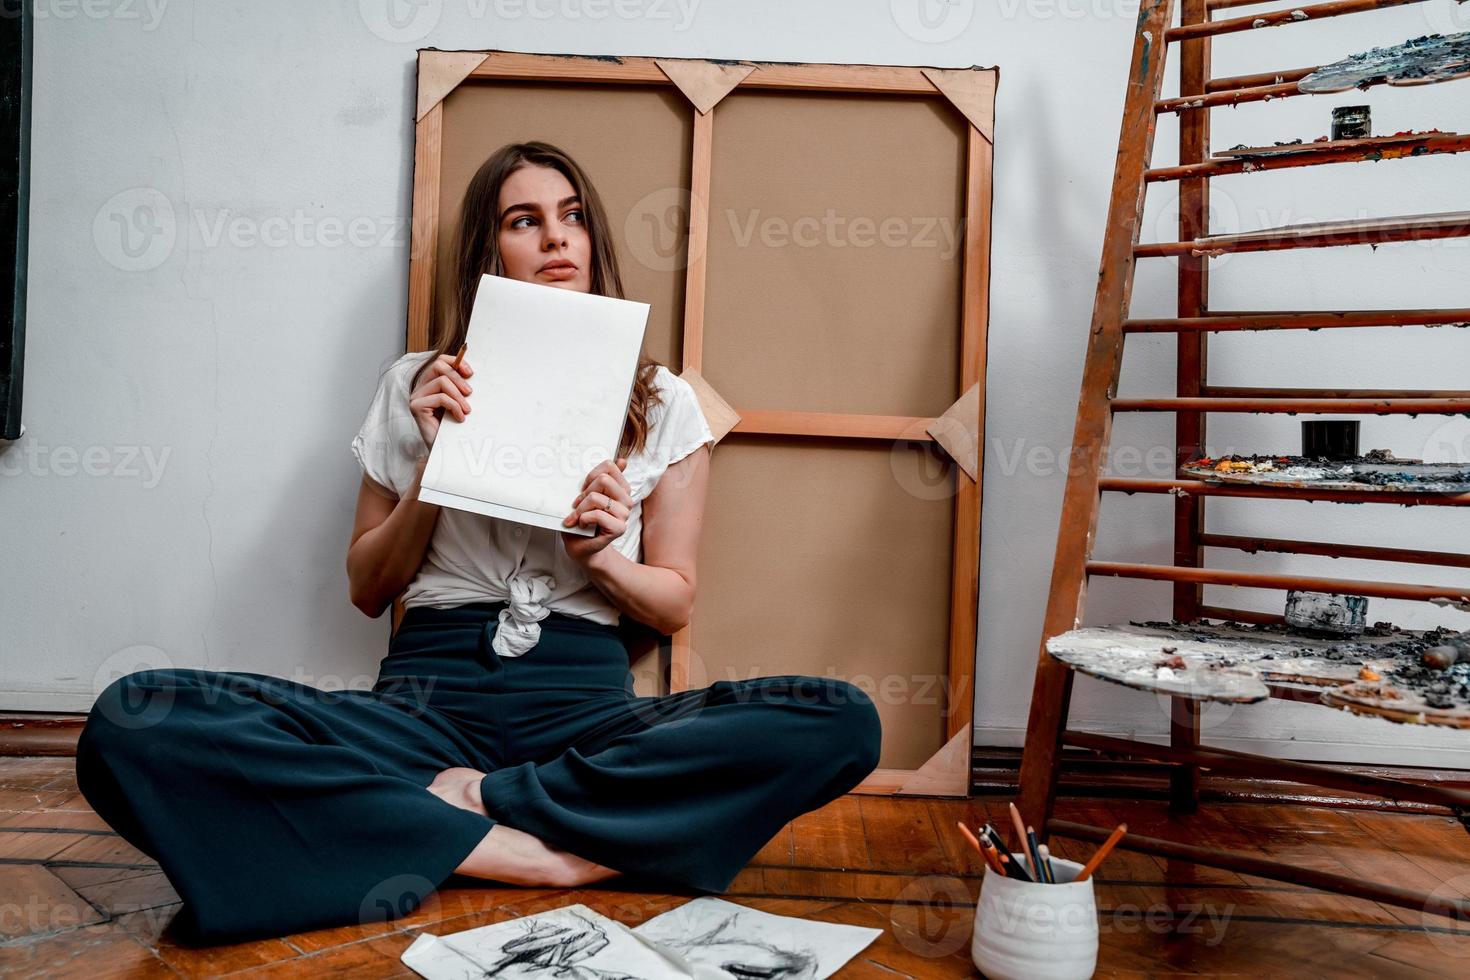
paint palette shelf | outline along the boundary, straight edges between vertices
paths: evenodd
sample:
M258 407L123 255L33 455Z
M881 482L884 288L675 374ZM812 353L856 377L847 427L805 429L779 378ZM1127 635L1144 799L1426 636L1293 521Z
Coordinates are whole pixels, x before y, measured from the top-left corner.
M1470 415L1470 391L1223 386L1211 384L1207 371L1210 336L1228 331L1328 330L1320 343L1334 343L1339 328L1461 327L1470 322L1470 302L1446 309L1219 311L1210 309L1211 259L1230 254L1470 237L1470 210L1301 224L1236 234L1210 234L1211 178L1324 164L1400 159L1470 150L1470 135L1432 132L1210 152L1210 120L1214 108L1385 84L1419 85L1470 76L1470 35L1414 39L1330 65L1224 78L1211 77L1211 42L1219 35L1303 24L1393 6L1454 0L1339 0L1231 17L1224 12L1265 0L1163 0L1140 8L1103 248L1021 773L1021 809L1043 814L1046 830L1071 836L1105 834L1106 830L1050 820L1063 746L1170 764L1171 807L1182 814L1196 809L1202 769L1355 790L1450 808L1470 827L1470 794L1383 777L1351 780L1331 767L1211 747L1202 738L1201 707L1210 702L1244 705L1284 698L1399 722L1470 728L1470 664L1433 676L1411 653L1415 638L1401 630L1379 643L1364 638L1352 648L1285 634L1284 615L1205 601L1206 587L1344 594L1426 602L1470 612L1470 553L1206 531L1205 514L1210 498L1470 507L1470 465L1374 457L1345 467L1297 466L1293 458L1230 457L1233 467L1207 456L1206 429L1211 414L1243 413L1441 416ZM1169 744L1083 733L1066 727L1074 678L1078 672L1119 684L1168 703ZM1170 564L1097 560L1092 556L1101 508L1120 493L1171 497L1173 546ZM1328 889L1436 914L1470 919L1470 898L1445 898L1343 875L1304 874L1288 863L1195 847L1190 858L1217 867ZM1119 412L1169 412L1175 416L1175 471L1171 479L1112 476L1107 471L1113 421ZM1318 556L1456 571L1451 585L1255 571L1211 565L1221 551ZM1172 597L1172 622L1085 627L1087 586L1098 575L1164 583ZM1116 397L1126 339L1137 332L1176 335L1176 389L1169 397ZM1134 317L1129 314L1137 263L1167 257L1177 277L1175 316ZM1167 181L1178 200L1178 234L1174 241L1140 242L1148 188ZM1175 166L1151 165L1159 115L1179 113L1179 155ZM1178 845L1153 840L1124 847L1177 857ZM1163 95L1168 60L1178 54L1178 95ZM1377 509L1344 507L1342 526Z
M1353 638L1328 637L1282 626L1213 622L1133 623L1075 629L1047 640L1047 652L1077 672L1138 690L1202 702L1248 704L1276 698L1349 709L1403 723L1470 728L1470 663L1432 674L1421 667L1421 651L1443 639L1443 633L1382 627Z
M1400 44L1371 50L1319 68L1298 82L1298 90L1311 94L1332 94L1375 85L1416 86L1452 81L1470 76L1470 32L1446 36L1436 34L1410 39Z
M1460 153L1470 149L1470 134L1429 132L1425 133L1405 133L1348 140L1322 140L1316 142L1237 148L1215 152L1207 159L1195 163L1149 169L1145 179L1150 182L1183 180L1189 178L1270 171L1309 166L1416 158L1430 155Z
M1459 494L1470 493L1470 465L1454 463L1427 463L1417 460L1332 462L1302 460L1290 457L1237 457L1196 461L1180 467L1180 474L1212 482L1297 489L1349 490L1392 495L1407 493Z
M1366 89L1382 85L1419 86L1456 81L1470 76L1470 32L1447 36L1430 35L1409 39L1400 44L1359 53L1333 63L1308 68L1203 81L1197 92L1155 102L1155 113L1178 113L1307 95L1335 94L1353 89ZM1310 20L1313 12L1331 16L1422 2L1426 0L1339 0L1328 3L1266 15L1192 25L1200 30L1177 28L1165 35L1170 42L1196 41L1227 33L1283 23L1298 23ZM1262 23L1275 14L1287 14L1286 19Z
M1467 134L1438 132L1418 133L1407 132L1393 135L1337 140L1323 139L1310 143L1300 142L1248 147L1242 146L1213 152L1213 158L1249 159L1267 157L1319 155L1348 150L1392 151L1399 155L1420 156L1435 151L1430 147L1453 146L1470 138Z

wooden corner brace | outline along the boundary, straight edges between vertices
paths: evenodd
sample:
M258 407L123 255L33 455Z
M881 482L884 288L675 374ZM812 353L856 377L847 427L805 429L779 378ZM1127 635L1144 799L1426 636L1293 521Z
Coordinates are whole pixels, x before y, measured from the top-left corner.
M694 368L687 368L679 375L693 388L717 444L740 420L740 416Z
M980 414L980 383L976 382L940 416L936 418L926 430L939 444L965 471L972 480L978 481L980 440L979 422Z
M421 119L489 57L487 52L463 52L428 50L420 50L418 54L417 98L416 121Z
M726 64L701 60L665 59L655 59L656 65L696 108L700 114L708 114L726 95L755 70L754 65Z
M994 106L998 74L995 69L955 69L921 68L922 72L929 80L969 121L974 128L990 143L994 143Z

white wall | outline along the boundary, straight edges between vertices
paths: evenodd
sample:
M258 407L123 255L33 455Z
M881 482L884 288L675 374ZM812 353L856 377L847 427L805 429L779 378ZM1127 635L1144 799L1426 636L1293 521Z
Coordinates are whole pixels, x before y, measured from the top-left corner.
M908 0L790 4L773 0L335 0L321 3L38 0L25 436L0 454L4 568L0 637L0 708L83 710L107 679L137 667L166 664L257 670L328 686L371 684L388 629L349 606L343 564L358 473L347 449L380 368L401 351L405 316L415 50L419 47L938 66L1001 65L976 741L1020 744L1064 481L1054 464L1070 441L1137 0L959 0L922 22ZM1465 242L1232 258L1216 265L1216 305L1321 307L1465 305ZM1469 333L1416 329L1220 339L1213 348L1213 380L1226 384L1465 387ZM1465 157L1227 178L1216 183L1217 231L1305 220L1465 208ZM1348 720L1324 711L1278 704L1206 715L1210 739L1294 741L1297 756L1461 765L1446 734ZM1295 100L1216 113L1216 148L1325 134L1331 105L1371 102L1378 129L1470 129L1469 81L1434 88ZM1216 74L1296 67L1433 30L1470 28L1451 0L1219 41ZM1301 504L1274 508L1212 504L1213 529L1267 532L1272 512L1292 521L1289 537L1342 533L1353 540L1463 550L1470 541L1465 513ZM1129 560L1168 560L1168 497L1109 502L1098 553ZM1148 697L1081 679L1074 723L1103 731L1163 731L1166 713ZM1367 420L1365 446L1439 457L1470 448L1470 420ZM1166 585L1097 581L1090 620L1167 615ZM1215 417L1215 449L1294 448L1295 419ZM1172 380L1172 339L1131 340L1124 391L1165 393ZM1160 259L1140 271L1135 312L1171 313L1170 266ZM1145 451L1171 437L1164 417L1122 423L1118 441ZM1171 237L1166 190L1149 213L1147 237ZM1424 623L1425 610L1374 600L1372 615ZM1337 563L1264 559L1240 567L1348 570ZM1175 129L1165 120L1157 159L1171 160ZM1383 567L1374 576L1413 578L1409 569Z

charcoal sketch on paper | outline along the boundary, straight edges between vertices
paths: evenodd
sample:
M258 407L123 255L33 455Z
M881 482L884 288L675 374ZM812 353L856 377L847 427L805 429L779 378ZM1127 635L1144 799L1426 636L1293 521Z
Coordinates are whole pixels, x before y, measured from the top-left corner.
M830 923L773 914L711 897L702 897L662 914L635 928L633 932L684 957L695 969L701 980L743 980L757 976L765 980L824 980L874 940L883 930Z
M691 975L686 965L674 959L618 922L602 916L583 905L578 904L440 937L422 934L400 957L405 964L428 980L474 980L478 978L555 978L559 980L689 980Z

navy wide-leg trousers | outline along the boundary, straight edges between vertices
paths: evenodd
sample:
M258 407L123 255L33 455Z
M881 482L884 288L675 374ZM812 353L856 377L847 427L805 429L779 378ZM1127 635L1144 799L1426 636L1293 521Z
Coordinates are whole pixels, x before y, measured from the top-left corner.
M445 609L408 609L370 691L327 691L268 675L195 669L143 669L113 681L95 703L77 746L77 779L86 800L121 836L157 860L184 902L177 920L185 935L210 944L404 916L447 879L497 822L526 832L555 846L653 884L718 893L787 822L848 792L877 766L881 732L876 708L862 689L842 680L800 674L718 681L705 688L650 698L634 694L626 649L615 629L554 612L543 621L540 642L521 657L502 658L490 647L502 603L477 603ZM490 818L453 806L426 789L438 772L451 766L483 770L482 797Z

